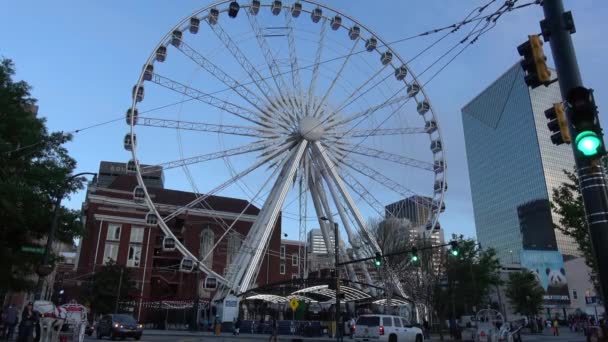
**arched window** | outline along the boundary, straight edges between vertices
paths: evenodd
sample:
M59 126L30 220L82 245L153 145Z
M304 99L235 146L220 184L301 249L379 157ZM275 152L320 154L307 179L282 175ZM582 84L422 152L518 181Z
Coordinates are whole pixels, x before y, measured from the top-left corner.
M213 260L214 232L208 228L203 230L201 234L199 254L199 258L202 258L210 252L210 255L205 259L204 263L207 267L212 268Z
M227 245L227 267L231 267L230 266L237 254L241 246L241 241L242 243L240 236L237 234L231 234L229 237Z

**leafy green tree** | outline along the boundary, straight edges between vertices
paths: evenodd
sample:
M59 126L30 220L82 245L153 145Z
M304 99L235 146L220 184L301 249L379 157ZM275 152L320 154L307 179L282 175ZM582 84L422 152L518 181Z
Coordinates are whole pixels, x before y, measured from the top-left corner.
M542 311L543 300L543 296L545 292L534 273L524 269L523 271L510 273L506 286L506 296L516 312L528 317L533 317Z
M552 201L551 205L553 212L560 216L559 224L554 223L555 227L565 235L573 238L584 257L587 265L591 270L590 278L598 290L599 287L597 274L598 268L592 248L592 245L585 215L584 206L578 183L578 178L575 173L563 170L569 180L558 187L553 189L552 194ZM598 294L602 291L596 291Z
M92 283L89 298L83 298L85 302L89 299L92 310L97 314L115 313L116 309L116 305L117 297L119 303L118 312L125 312L128 306L123 303L131 301L131 295L137 291L130 268L117 264L112 260L92 276Z
M30 86L24 81L13 81L15 70L11 60L3 59L0 63L0 275L0 293L12 290L16 291L33 289L34 284L30 277L41 261L42 255L23 252L22 247L29 245L37 245L36 241L43 241L51 224L54 201L58 193L69 194L82 187L82 179L77 179L66 185L66 177L74 170L76 163L62 145L72 138L60 132L49 133L46 128L44 119L37 116L36 100L30 96ZM81 234L82 227L77 212L62 207L57 237L61 241L73 244L73 239Z

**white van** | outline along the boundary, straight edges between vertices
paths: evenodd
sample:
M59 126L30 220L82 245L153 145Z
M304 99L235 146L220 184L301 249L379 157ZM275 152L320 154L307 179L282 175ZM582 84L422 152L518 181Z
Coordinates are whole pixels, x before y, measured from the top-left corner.
M422 329L409 325L405 318L391 315L367 314L359 317L356 322L354 338L356 342L381 342L385 341L390 342L424 342Z

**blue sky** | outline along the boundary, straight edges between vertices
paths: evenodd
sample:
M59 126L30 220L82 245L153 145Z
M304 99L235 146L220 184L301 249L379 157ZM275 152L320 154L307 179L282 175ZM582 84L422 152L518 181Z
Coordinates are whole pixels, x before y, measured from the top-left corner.
M33 96L39 100L40 114L48 119L49 130L70 131L121 117L130 105L131 88L138 78L141 67L159 40L179 21L211 2L187 0L176 2L152 0L142 1L69 1L55 2L22 0L5 3L0 19L0 55L14 60L17 68L17 79L24 79L33 86ZM529 34L538 33L542 10L538 5L502 16L497 26L461 55L426 88L438 116L447 153L449 190L446 197L447 209L441 219L446 235L457 232L474 237L475 231L461 121L460 108L519 59L516 48ZM321 1L357 19L387 41L392 41L456 22L485 1L430 0L422 1L352 1ZM600 110L608 107L608 92L606 62L608 54L604 33L608 30L608 2L599 0L564 1L574 15L577 31L573 37L585 85L594 89ZM122 148L122 139L127 129L121 121L77 133L68 147L72 156L78 161L78 171L97 171L100 160L126 161L129 157ZM407 60L435 39L436 35L396 44L391 47ZM417 72L446 50L449 45L442 45L422 56L410 66ZM85 193L78 193L67 202L70 207L79 208ZM451 38L450 45L458 40ZM292 229L290 236L297 236Z

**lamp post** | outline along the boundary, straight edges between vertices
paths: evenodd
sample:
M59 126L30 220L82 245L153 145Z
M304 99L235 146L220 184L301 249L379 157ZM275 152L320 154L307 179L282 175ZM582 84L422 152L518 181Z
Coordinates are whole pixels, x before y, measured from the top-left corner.
M336 307L335 311L336 333L336 340L341 342L342 338L342 330L340 306L341 305L340 298L340 290L339 253L339 227L337 222L333 222L334 223L334 246L335 268L335 285ZM326 221L332 222L333 221L325 217L320 217L321 220Z
M53 270L54 266L50 264L50 260L55 234L58 224L60 214L61 202L65 194L65 189L59 189L55 201L53 215L51 226L48 233L47 240L42 262L37 269L37 273L39 277L37 283L35 295L35 299L37 300L41 299L42 289L45 279ZM91 175L96 176L96 173L88 172L83 172L67 177L65 181L66 185L76 178L85 175Z

